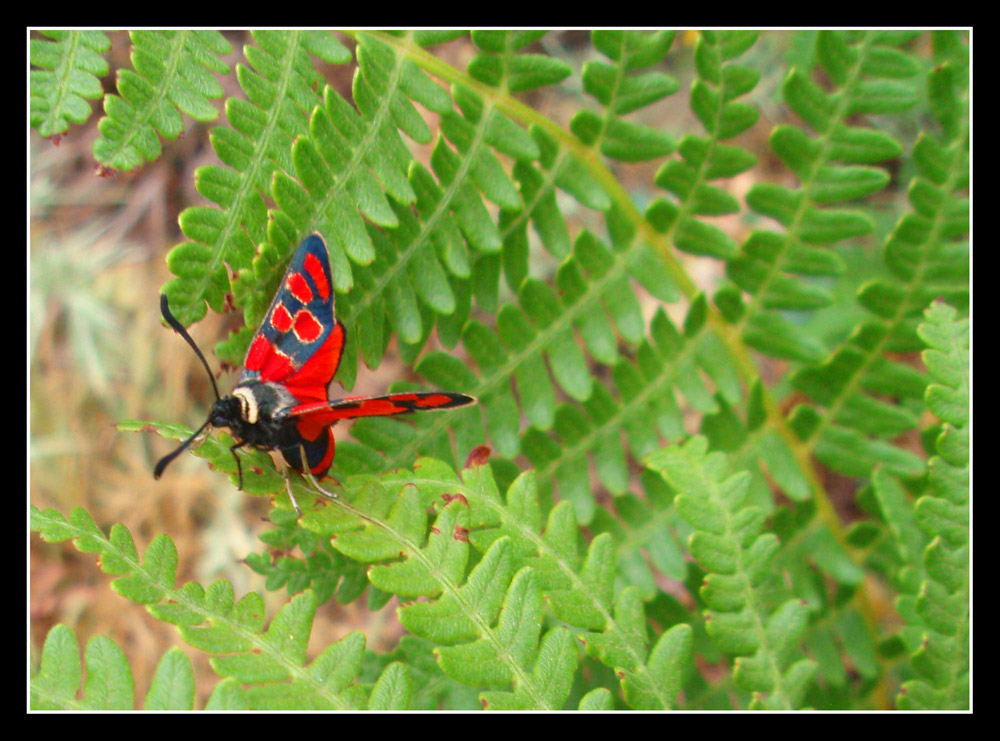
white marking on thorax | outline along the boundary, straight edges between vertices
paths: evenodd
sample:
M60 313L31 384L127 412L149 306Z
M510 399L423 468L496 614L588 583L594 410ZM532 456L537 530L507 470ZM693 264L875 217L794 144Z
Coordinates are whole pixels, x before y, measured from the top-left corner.
M256 424L258 420L258 403L252 391L247 388L237 388L232 391L234 397L238 399L240 403L241 413L245 421L251 424Z

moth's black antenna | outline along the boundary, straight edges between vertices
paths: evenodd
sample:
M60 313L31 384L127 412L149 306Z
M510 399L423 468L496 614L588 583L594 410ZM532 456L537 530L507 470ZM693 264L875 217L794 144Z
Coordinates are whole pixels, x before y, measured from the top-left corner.
M162 315L166 322L189 344L203 364L210 379L217 401L220 397L216 382L207 361L200 350L185 329L172 314L169 309L168 300L165 294L161 294L160 306ZM171 453L160 459L154 469L154 478L159 479L166 466L188 447L211 422L211 414L209 419L190 437Z
M154 479L159 479L167 465L186 449L210 423L210 418L190 437L182 443L179 447L169 454L159 460L154 469Z
M161 313L166 322L189 344L203 364L212 384L217 401L220 397L214 376L204 356L186 330L171 313L169 308L167 296L161 293Z

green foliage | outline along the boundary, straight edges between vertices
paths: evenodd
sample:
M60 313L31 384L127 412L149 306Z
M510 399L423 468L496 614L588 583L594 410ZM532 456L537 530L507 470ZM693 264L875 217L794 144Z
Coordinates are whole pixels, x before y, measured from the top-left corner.
M559 709L567 701L577 665L576 641L566 626L543 630L545 603L562 623L577 630L589 653L618 672L626 700L635 708L673 708L691 650L690 626L674 626L649 651L643 607L634 589L625 590L612 606L614 571L609 554L611 536L600 536L581 554L573 509L567 502L551 511L542 534L541 510L533 474L525 473L502 498L487 465L467 469L461 480L444 464L425 458L416 469L383 477L361 476L348 478L337 502L305 513L301 526L323 537L343 556L368 566L367 577L376 589L409 600L428 598L399 608L399 619L411 634L435 645L437 680L483 688L513 684L514 691L485 691L479 696L485 706L500 709ZM213 655L212 666L223 679L208 707L315 708L410 707L407 673L399 663L385 668L369 695L357 682L365 639L357 632L330 647L307 666L304 655L317 605L315 593L307 589L292 599L265 628L262 598L253 592L237 602L229 582L176 584L177 554L169 537L157 535L142 558L126 528L115 524L107 537L81 507L67 521L57 511L32 509L32 528L52 543L71 539L79 550L99 554L102 570L116 577L111 588L129 600L146 606L152 616L178 626L182 638L195 648ZM45 691L70 703L79 678L70 690L63 686ZM311 491L297 484L296 498L307 502ZM469 571L472 547L480 558ZM436 514L428 534L428 512Z
M57 625L47 635L38 667L33 664L30 688L32 708L38 710L135 710L133 677L125 655L117 644L104 636L94 636L85 649L83 670L87 673L81 697L77 698L82 676L77 638L67 626ZM194 673L190 660L178 647L167 651L159 662L143 705L146 710L191 710L194 705Z
M969 705L970 629L969 438L969 321L957 321L956 310L937 302L925 311L926 322L918 327L918 333L929 348L922 355L934 382L927 387L926 407L945 424L935 441L936 455L930 459L928 490L901 518L887 519L900 548L902 558L920 577L918 593L900 597L901 607L911 626L908 645L912 647L911 666L921 678L904 684L897 705L907 709L967 709ZM900 520L920 526L915 530L898 524ZM880 483L891 488L891 479Z
M706 455L708 440L698 435L681 446L667 448L648 457L646 463L661 474L678 493L673 503L680 515L696 530L689 538L690 553L708 573L699 592L708 609L705 613L706 630L719 649L727 653L742 655L734 664L733 677L735 686L750 693L771 693L760 706L769 709L793 709L798 707L816 669L815 662L799 658L797 644L802 640L808 619L807 606L784 590L773 558L781 546L774 533L764 533L764 513L749 502L749 473L743 472L724 478L726 466L722 453Z
M102 89L98 77L107 74L108 64L101 55L111 47L106 35L99 31L81 31L53 30L41 32L53 41L34 39L30 41L30 63L40 69L30 72L30 125L45 137L57 136L68 131L70 122L82 123L89 117L91 110L84 98L95 99L101 97Z
M964 709L969 703L968 373L969 79L967 39L960 32L826 31L796 33L784 65L771 48L774 32L706 31L687 50L671 32L595 31L579 56L544 31L351 32L352 50L326 31L254 31L234 72L241 94L224 101L227 122L210 129L218 164L198 168L195 185L209 203L182 211L185 240L168 253L170 307L185 325L236 305L246 324L216 347L218 357L237 368L301 235L319 229L329 244L338 313L349 334L337 381L350 390L363 364L377 368L393 342L414 375L394 389L437 387L472 394L481 404L448 414L357 421L337 442L335 500L322 500L295 477L290 484L305 513L297 518L267 454L241 450L246 493L276 496L266 546L247 563L291 597L268 624L256 593L238 599L227 582L176 585L176 554L167 536L155 537L142 558L121 524L106 535L83 513L32 512L33 530L99 555L116 591L174 626L220 675L208 708L770 709L891 707ZM119 72L121 98L108 96L100 146L137 167L180 130L178 110L208 120L206 70L222 72L220 38L208 32L133 34L135 73ZM305 650L318 606L332 598L348 604L365 594L372 611L394 602L405 636L391 652L367 653L357 632L306 660ZM32 691L36 707L98 707L89 685L80 701L78 656L69 657L67 630L52 631ZM215 433L191 451L237 482L228 435ZM349 97L327 83L328 66L350 63L356 61ZM186 438L184 426L127 421L118 428ZM766 147L753 145L763 105L775 121ZM660 123L666 110L683 108L694 114L689 127ZM463 45L465 70L445 62L444 44ZM629 179L630 164L655 162L650 182ZM697 263L718 267L719 284L693 279ZM115 659L114 686L131 686L125 662ZM848 530L837 512L847 507L863 515ZM169 697L157 707L191 707L191 700ZM132 695L119 689L115 707L133 707ZM920 431L927 410L943 424ZM887 590L896 597L893 611L878 601ZM174 65L150 63L151 48Z
M116 577L111 587L127 600L144 605L153 617L177 626L182 638L192 647L213 655L212 668L225 680L217 684L206 709L302 708L319 709L407 708L409 689L405 670L398 665L388 666L369 693L356 683L364 651L364 636L356 632L329 647L307 666L304 657L317 605L312 591L303 592L282 608L266 628L261 595L252 592L236 602L230 583L218 580L207 588L196 582L176 583L177 551L167 535L156 536L141 557L128 529L117 523L106 537L82 507L75 509L68 520L54 510L41 511L31 507L31 527L52 543L71 539L79 551L98 554L102 570ZM81 679L76 639L67 628L56 628L46 641L40 668L32 683L33 705L38 708L74 708L133 709L132 677L123 653L112 641L98 636L89 643L85 658L87 673L84 703L74 699ZM181 699L171 697L177 689L164 686L177 678L190 685L190 663L169 652L160 663L145 706L152 709L162 703L181 702L186 709L193 705L192 693L185 690Z
M117 81L118 95L105 96L105 116L98 125L102 135L94 144L94 155L104 166L116 169L131 170L161 155L159 137L169 140L176 139L183 130L182 112L199 121L213 121L219 113L208 99L222 97L223 89L209 72L228 73L229 68L217 57L231 52L231 46L219 32L205 30L192 31L136 31L131 33L133 69L120 69Z

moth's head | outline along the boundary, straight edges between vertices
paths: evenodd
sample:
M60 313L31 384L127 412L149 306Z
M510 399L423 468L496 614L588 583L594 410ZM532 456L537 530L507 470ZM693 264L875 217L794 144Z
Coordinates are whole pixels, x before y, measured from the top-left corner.
M233 427L243 421L254 424L256 415L256 406L248 407L248 403L239 393L239 388L232 395L223 397L215 401L210 410L208 420L212 427Z

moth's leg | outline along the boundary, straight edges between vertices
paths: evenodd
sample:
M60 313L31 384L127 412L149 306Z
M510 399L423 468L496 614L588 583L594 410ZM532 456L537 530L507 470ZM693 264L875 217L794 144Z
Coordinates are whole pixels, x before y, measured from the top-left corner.
M297 516L301 516L302 512L298 504L291 487L291 477L292 469L290 465L284 460L284 456L279 456L277 466L280 473L285 481L286 492L293 507L296 512Z
M291 477L292 469L281 457L280 462L281 472L285 481L286 491L290 501L298 516L301 517L302 512L293 493L291 485Z
M301 459L303 462L303 469L304 475L308 478L315 488L320 496L331 500L338 499L337 494L325 490L318 482L312 473L308 466L308 462L305 455L304 447L300 445L299 448Z
M290 500L298 516L301 518L302 512L293 493L291 485L291 479L290 475L285 475L286 490ZM290 469L286 469L286 474L290 473Z
M238 490L242 491L243 481L241 462L236 453L236 450L243 447L247 444L246 440L233 444L229 449L237 464L238 472Z

